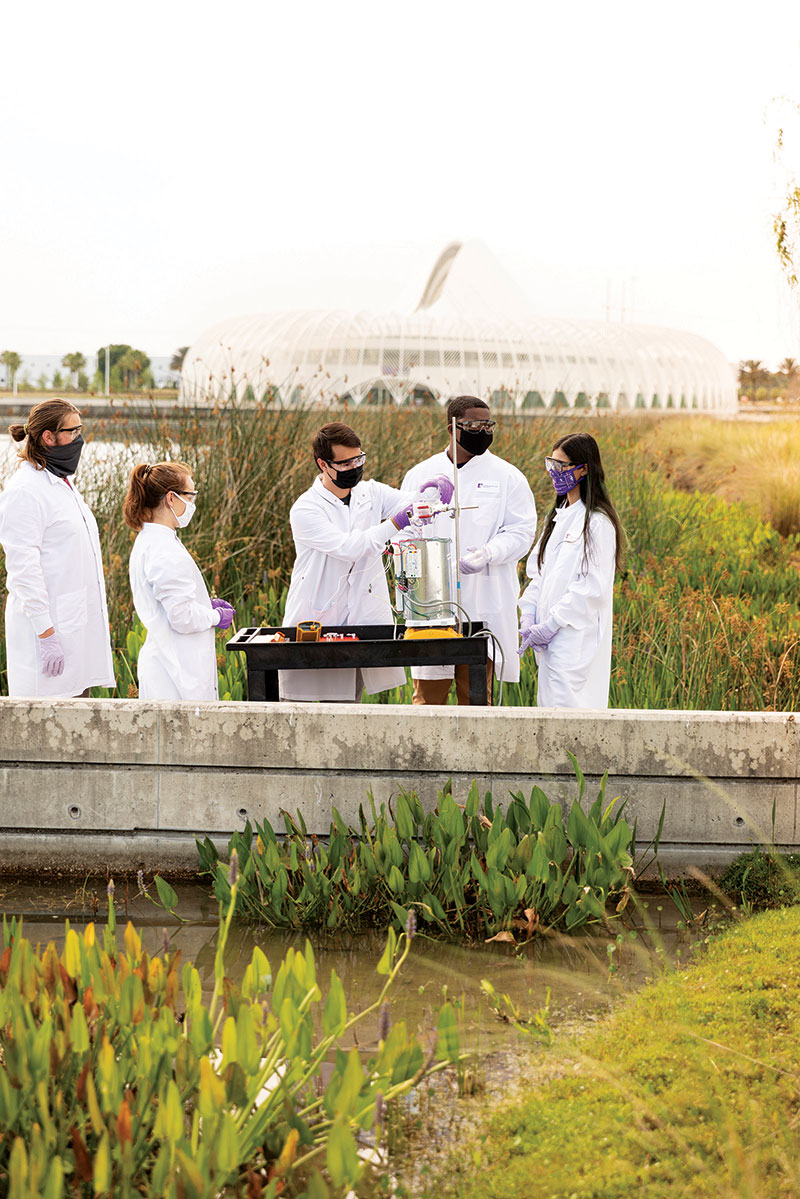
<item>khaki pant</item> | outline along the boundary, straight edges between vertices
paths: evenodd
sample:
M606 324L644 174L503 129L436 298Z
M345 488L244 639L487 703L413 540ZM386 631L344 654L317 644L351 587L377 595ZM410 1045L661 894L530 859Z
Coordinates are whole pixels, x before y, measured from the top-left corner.
M439 705L446 704L454 679L413 679L413 690L412 705ZM457 705L469 706L469 695L468 666L458 664L455 668L455 680ZM492 705L493 662L489 658L486 669L487 681L487 704Z

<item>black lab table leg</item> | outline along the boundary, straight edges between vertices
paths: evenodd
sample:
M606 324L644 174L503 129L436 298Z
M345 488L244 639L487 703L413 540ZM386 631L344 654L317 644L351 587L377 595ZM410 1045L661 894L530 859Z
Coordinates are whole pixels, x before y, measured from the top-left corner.
M485 664L470 665L468 667L469 697L470 706L487 706L487 673Z

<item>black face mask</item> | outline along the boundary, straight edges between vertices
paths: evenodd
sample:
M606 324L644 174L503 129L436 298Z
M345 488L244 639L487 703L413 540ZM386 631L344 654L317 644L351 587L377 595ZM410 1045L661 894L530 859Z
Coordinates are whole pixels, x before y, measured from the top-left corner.
M83 437L79 434L73 441L65 445L50 447L42 447L46 463L46 469L58 477L63 478L74 474L77 468L84 443Z
M479 456L486 452L493 440L493 432L471 432L465 429L459 429L459 443L466 452L473 456Z
M335 482L336 486L342 489L350 489L354 487L361 481L363 474L363 464L362 466L344 471L337 471L334 465L333 469L336 473Z

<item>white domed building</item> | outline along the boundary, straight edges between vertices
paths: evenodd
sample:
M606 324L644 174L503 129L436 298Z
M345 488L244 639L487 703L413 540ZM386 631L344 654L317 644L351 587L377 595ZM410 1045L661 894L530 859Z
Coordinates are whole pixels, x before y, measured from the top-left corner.
M505 409L529 410L545 408L678 409L735 413L738 405L735 370L715 346L696 334L655 326L550 318L529 314L526 303L480 243L453 243L439 256L415 311L404 314L308 310L229 319L204 332L185 354L179 397L186 404L223 404L232 400L281 404L444 403L455 394L474 394Z

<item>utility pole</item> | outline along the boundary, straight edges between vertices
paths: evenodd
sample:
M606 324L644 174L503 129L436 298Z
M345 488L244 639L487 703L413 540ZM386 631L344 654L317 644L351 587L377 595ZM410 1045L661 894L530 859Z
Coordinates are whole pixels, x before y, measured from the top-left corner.
M110 344L106 346L105 363L105 397L110 399Z

